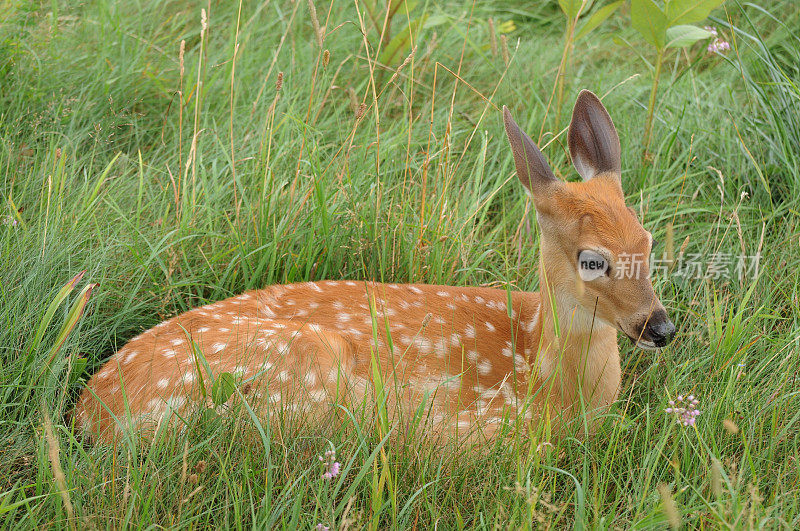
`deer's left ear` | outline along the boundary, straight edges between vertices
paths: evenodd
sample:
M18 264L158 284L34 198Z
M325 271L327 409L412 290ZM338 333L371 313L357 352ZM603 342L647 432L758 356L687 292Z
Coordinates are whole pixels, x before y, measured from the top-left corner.
M621 169L621 152L619 138L610 116L596 95L587 90L583 90L579 95L573 110L568 136L569 150L575 167L584 180L588 180L601 173L612 172L619 176Z

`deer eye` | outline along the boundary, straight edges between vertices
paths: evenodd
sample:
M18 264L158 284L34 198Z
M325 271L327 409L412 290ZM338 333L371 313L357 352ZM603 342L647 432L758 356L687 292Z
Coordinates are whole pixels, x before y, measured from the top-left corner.
M578 256L578 273L582 280L587 281L595 280L600 277L609 275L610 268L608 262L605 257L595 251L589 250L582 250Z

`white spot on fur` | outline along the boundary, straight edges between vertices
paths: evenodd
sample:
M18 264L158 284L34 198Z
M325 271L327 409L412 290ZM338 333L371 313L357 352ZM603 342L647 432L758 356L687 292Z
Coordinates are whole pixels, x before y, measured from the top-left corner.
M156 384L157 388L162 390L167 388L168 387L170 383L170 379L168 378L161 378Z
M166 403L167 407L172 408L170 409L176 410L182 407L186 403L186 398L182 396L172 396L167 399Z
M467 324L465 328L465 336L470 339L475 338L476 334L475 327L471 324Z
M456 347L460 345L461 341L461 335L457 333L453 333L450 337L450 344L454 347Z
M433 345L431 341L425 337L417 336L414 341L414 345L420 353L425 354L430 354L433 350Z
M486 328L491 332L493 332L496 330L495 326L491 323L487 321L485 324Z
M218 353L222 351L228 346L224 343L214 343L211 347L212 352L214 353Z

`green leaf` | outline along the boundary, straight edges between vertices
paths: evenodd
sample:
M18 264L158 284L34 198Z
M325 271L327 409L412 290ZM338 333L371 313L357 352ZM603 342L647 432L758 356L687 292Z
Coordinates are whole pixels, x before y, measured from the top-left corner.
M566 16L570 19L576 18L578 14L583 3L583 0L558 0L559 5Z
M632 25L642 36L647 42L660 50L663 49L666 41L666 30L668 26L666 15L656 3L652 0L631 0L631 21Z
M576 40L588 34L605 21L615 11L624 3L624 0L618 0L600 8L587 20L576 34L575 38Z
M424 25L424 29L432 28L446 23L452 19L449 16L441 14L436 15L430 15L427 19Z
M666 7L666 14L668 22L670 26L700 22L708 17L711 11L722 4L725 0L668 0Z
M701 40L708 39L715 35L711 32L693 25L679 25L667 28L667 43L666 47L671 48L676 48L689 46Z
M217 407L226 403L235 390L236 386L236 381L233 375L227 372L223 372L215 380L212 386L212 401Z
M61 288L48 307L41 320L37 331L30 346L29 353L33 353L39 346L47 328L52 320L57 309L73 289L78 282L79 282L87 271L83 270L75 276L65 285Z
M67 339L74 329L81 318L93 290L98 284L90 284L85 286L71 307L53 346L50 349L46 363L35 381L38 382L45 372L50 369L51 364ZM82 274L74 278L79 278Z
M412 34L416 37L417 29L423 27L429 15L425 14L416 19L412 20L406 27L392 38L380 55L379 61L385 65L392 66L398 65L403 61L410 51L411 47L411 38Z
M419 4L419 0L391 0L389 8L390 10L389 16L392 18L398 14L407 15Z
M214 409L206 407L201 409L201 422L204 424L209 424L214 422L218 420L219 416Z
M88 362L88 358L77 357L73 358L72 368L69 374L69 386L76 384L83 375Z

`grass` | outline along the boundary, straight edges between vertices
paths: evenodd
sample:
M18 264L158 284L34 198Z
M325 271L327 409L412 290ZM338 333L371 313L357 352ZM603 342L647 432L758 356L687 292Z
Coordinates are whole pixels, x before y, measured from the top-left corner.
M429 15L413 57L395 77L399 63L379 76L375 48L365 49L357 10L351 2L316 3L319 24L327 29L320 49L306 1L206 5L155 1L39 4L20 0L0 6L0 139L0 372L0 520L6 528L125 527L340 527L672 527L800 527L799 219L797 34L800 12L791 1L728 5L713 22L733 38L734 49L724 58L707 56L700 46L665 63L649 163L641 161L641 140L649 86L634 50L612 43L612 32L636 42L622 15L574 48L566 99L585 87L604 95L623 142L623 185L646 227L673 253L707 258L714 253L761 255L758 276L699 279L659 274L656 288L680 329L675 343L655 354L622 346L624 382L619 398L596 436L542 444L534 432L471 448L440 446L422 431L404 438L359 421L359 411L342 411L321 430L292 417L265 428L248 415L191 424L188 434L163 434L153 446L130 441L117 448L87 446L73 431L68 413L84 379L129 338L173 314L259 286L304 280L351 278L538 289L535 224L516 179L497 108L506 103L529 132L538 132L561 54L560 15L555 4L496 2L471 5L431 1L414 8ZM695 428L684 428L663 410L680 393L699 396L702 413ZM552 130L542 138L556 172L570 179L564 135ZM488 19L517 24L508 36L509 64L492 47ZM330 482L322 481L318 456L334 446L344 472ZM83 269L87 272L71 291L61 289ZM208 29L201 35L201 7L208 10ZM556 121L550 108L544 131Z

